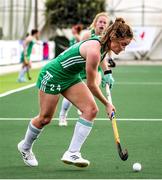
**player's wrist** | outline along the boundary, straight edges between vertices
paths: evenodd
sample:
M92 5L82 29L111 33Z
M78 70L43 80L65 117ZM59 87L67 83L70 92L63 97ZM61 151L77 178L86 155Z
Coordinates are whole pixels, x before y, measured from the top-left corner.
M107 107L108 107L112 104L107 100L106 104L104 105Z

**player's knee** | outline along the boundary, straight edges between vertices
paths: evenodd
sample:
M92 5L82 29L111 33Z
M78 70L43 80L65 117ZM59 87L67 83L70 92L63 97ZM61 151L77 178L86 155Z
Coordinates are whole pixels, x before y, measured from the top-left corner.
M97 106L96 107L92 109L92 114L94 118L98 115L96 114L100 111L99 110Z
M98 112L99 111L97 106L91 106L87 108L86 108L85 112L88 116L89 117L92 119L94 119L96 116Z
M40 122L42 126L44 126L50 123L52 119L52 116L47 116L49 115L45 116L46 115L42 116L41 117L41 121Z

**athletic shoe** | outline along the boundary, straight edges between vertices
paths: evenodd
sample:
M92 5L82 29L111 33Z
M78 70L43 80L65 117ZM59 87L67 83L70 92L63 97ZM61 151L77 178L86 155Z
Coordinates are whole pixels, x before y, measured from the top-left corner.
M89 166L90 162L87 160L82 158L81 153L79 152L72 153L68 151L66 151L61 159L61 161L62 161L67 164L74 165L78 167L85 167Z
M18 146L18 149L22 156L24 163L29 166L32 167L38 166L38 162L35 156L32 151L33 150L29 150L27 151L22 148L22 146L24 142L24 140L23 140L18 144L17 148Z
M68 124L66 118L66 116L60 116L59 119L59 126L67 126Z
M26 82L26 79L24 78L19 78L18 77L17 82L21 83Z

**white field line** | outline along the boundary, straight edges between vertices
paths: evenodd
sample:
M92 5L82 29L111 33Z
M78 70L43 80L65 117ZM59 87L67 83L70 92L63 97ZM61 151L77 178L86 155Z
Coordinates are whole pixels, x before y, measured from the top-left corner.
M35 86L35 83L25 86L23 86L23 87L11 90L4 93L0 94L0 97L3 97L11 94L25 90Z
M162 82L115 82L115 85L162 85Z
M156 118L158 119L153 118L155 119L147 118L117 118L117 120L122 121L162 121L162 118ZM14 121L12 120L17 121L21 121L30 120L33 118L11 118L13 117L9 118L2 118L1 116L0 121L8 121L6 120L10 121ZM101 121L106 121L110 119L106 118L97 118L94 120ZM71 121L76 120L79 118L68 118L68 120L73 120ZM51 120L59 120L59 118L54 118Z

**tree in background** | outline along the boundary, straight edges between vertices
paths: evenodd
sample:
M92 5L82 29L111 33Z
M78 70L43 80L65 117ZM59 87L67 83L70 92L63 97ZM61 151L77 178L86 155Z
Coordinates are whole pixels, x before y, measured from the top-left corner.
M61 28L66 28L70 27L75 24L82 24L86 27L90 25L92 22L92 21L96 14L105 10L105 0L46 0L46 4L45 2L46 8L46 16L51 28L58 28L63 29Z

